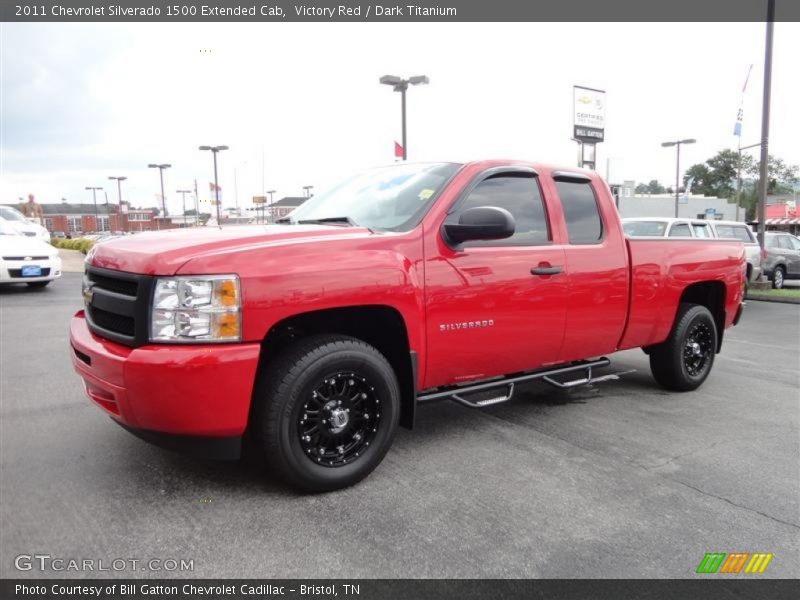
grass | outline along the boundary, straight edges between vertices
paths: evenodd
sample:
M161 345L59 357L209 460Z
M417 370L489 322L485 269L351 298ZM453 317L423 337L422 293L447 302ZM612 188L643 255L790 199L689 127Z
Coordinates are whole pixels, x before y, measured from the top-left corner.
M774 289L762 291L749 291L748 296L755 297L761 296L774 297L800 298L800 288L786 288L778 290Z

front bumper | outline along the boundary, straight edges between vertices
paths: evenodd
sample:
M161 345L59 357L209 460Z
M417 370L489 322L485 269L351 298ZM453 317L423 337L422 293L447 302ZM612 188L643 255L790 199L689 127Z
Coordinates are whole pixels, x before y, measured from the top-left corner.
M237 438L242 436L246 428L261 345L255 343L204 345L149 345L133 348L116 343L94 335L88 328L83 310L79 311L70 321L71 358L74 368L82 379L89 398L120 424L145 439L173 448L197 445L189 438L217 438L208 442L220 444L222 438Z
M60 256L56 256L52 258L43 260L12 260L0 259L0 283L23 283L45 281L51 281L61 277L62 271L62 262ZM46 275L34 277L22 277L21 272L23 266L39 266Z

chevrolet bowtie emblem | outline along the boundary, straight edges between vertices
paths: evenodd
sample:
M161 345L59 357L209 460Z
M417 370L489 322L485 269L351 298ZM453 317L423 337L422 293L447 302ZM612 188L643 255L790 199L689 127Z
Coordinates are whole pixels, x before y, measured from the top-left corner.
M87 284L83 289L82 293L85 305L90 305L93 298L93 284Z

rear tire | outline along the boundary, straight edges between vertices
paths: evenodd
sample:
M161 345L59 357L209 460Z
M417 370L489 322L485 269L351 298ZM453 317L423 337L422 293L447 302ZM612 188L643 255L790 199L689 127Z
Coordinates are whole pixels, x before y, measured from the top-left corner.
M785 271L783 266L777 266L774 270L772 277L772 289L783 289L785 281Z
M257 448L262 450L267 463L279 476L294 487L313 492L329 491L353 485L371 473L381 462L392 443L397 429L400 410L400 387L391 365L377 349L357 339L340 335L314 335L299 341L290 347L269 366L257 385L252 426Z
M716 324L710 311L704 306L686 303L681 303L675 321L667 340L660 344L651 348L650 363L652 373L657 382L664 388L674 391L690 391L700 386L708 376L712 368L717 347L718 338Z
M50 284L52 282L48 281L39 281L35 282L27 282L27 285L32 288L43 288Z

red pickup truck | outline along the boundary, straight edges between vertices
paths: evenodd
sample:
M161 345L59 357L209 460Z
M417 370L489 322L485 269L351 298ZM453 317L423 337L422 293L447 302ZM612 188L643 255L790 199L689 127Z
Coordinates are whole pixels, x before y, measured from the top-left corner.
M695 390L708 377L725 330L741 316L745 275L744 248L739 241L692 239L626 240L609 188L595 173L513 161L483 161L468 163L403 164L372 170L314 197L274 225L192 229L140 234L97 245L89 252L82 290L86 307L71 319L71 358L89 397L118 423L143 438L164 446L224 458L237 458L244 447L263 456L292 485L311 490L330 490L353 484L371 472L387 453L399 424L412 427L418 404L447 398L477 408L510 399L517 383L537 378L563 388L599 380L594 370L609 363L606 354L640 346L649 356L654 379L667 390Z

